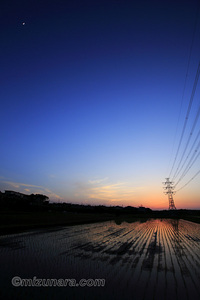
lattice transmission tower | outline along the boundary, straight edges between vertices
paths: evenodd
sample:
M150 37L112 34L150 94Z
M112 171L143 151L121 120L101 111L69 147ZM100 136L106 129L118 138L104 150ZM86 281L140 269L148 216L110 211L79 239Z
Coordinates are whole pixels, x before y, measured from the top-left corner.
M172 190L174 190L173 182L169 180L171 179L167 178L166 177L166 181L162 183L166 186L164 186L165 192L164 192L167 196L168 194L169 206L169 210L174 210L176 209L175 204L173 199L173 195L176 193Z

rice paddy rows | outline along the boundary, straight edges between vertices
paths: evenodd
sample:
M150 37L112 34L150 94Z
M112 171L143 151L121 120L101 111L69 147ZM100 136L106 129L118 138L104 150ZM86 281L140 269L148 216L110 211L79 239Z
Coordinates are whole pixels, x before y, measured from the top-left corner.
M108 295L113 299L160 299L190 299L195 300L200 299L200 225L182 220L152 220L144 222L124 223L118 225L111 221L101 223L68 227L52 230L44 230L21 234L0 237L0 260L3 277L2 283L10 289L10 279L17 274L23 278L31 278L35 276L42 278L94 278L106 278L106 287L94 290L91 297L91 290L86 289L81 291L86 299L103 299L104 295ZM71 299L79 299L79 290L68 290ZM58 291L51 290L51 296L60 294L61 299L67 299L62 289ZM42 291L47 295L48 291ZM33 291L32 296L37 292Z

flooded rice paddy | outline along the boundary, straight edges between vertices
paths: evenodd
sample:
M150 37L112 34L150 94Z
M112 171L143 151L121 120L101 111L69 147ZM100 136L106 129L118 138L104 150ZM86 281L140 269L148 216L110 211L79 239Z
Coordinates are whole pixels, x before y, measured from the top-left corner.
M132 299L137 300L156 299L160 300L187 299L195 300L200 299L200 225L182 220L156 220L152 219L143 222L125 223L117 224L113 221L86 225L75 226L33 231L20 234L9 235L0 237L0 299L6 299L117 299ZM29 279L35 277L45 279L76 279L77 283L81 279L105 279L105 286L97 287L13 287L10 280L15 276Z

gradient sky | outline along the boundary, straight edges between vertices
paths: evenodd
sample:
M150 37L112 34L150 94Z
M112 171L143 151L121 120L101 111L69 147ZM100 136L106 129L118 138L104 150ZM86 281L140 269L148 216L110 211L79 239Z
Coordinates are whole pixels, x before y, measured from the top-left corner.
M168 198L163 193L162 183L169 174L180 137L200 57L200 16L196 19L199 0L177 1L142 1L113 0L101 1L35 0L23 1L7 0L0 3L0 39L1 43L0 86L0 137L1 141L0 154L0 191L7 189L27 193L45 193L51 200L90 204L146 206L155 209L168 209ZM175 195L174 199L177 208L200 208L200 174L186 187ZM195 116L200 96L199 81L186 133L186 139ZM200 159L198 159L178 188L185 184L199 169ZM187 76L186 86L183 94L186 72ZM195 35L192 40L196 20L197 20Z

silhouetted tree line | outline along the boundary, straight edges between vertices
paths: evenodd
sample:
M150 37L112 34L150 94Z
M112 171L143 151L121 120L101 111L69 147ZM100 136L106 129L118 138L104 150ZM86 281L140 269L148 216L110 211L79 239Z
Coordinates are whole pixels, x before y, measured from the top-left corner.
M95 206L91 205L75 204L63 202L64 203L49 203L49 199L46 195L40 194L34 194L28 195L20 193L13 191L5 191L5 193L0 192L0 208L3 209L11 210L46 211L56 211L78 213L95 213L102 214L100 213L114 214L117 218L117 216L128 215L134 215L151 217L160 218L180 218L183 216L189 216L191 215L200 216L200 210L186 210L188 209L172 210L153 211L149 208L142 207L137 207L128 206L124 207L120 206L109 206L99 205Z
M0 206L1 208L14 209L25 209L34 210L40 208L42 211L42 208L46 208L49 204L48 198L46 195L40 194L34 194L28 195L20 193L13 191L5 191L5 193L0 192Z
M128 207L116 206L109 206L99 205L95 206L91 205L86 205L67 203L55 203L51 204L52 209L59 211L75 212L79 212L84 213L84 212L89 213L89 212L94 213L109 213L117 215L126 214L132 214L141 213L140 209L138 208L133 207L129 206ZM143 208L142 213L152 212L151 211L151 209L147 208Z
M49 199L46 195L38 194L34 194L28 195L20 193L13 191L5 191L5 193L0 192L0 207L3 208L19 210L21 209L26 210L42 210L61 211L65 212L98 213L104 213L115 214L116 216L124 214L139 214L137 213L143 214L150 213L151 209L143 207L138 208L130 206L125 207L119 206L109 206L99 205L95 206L91 205L76 204L68 203L62 202L64 203L49 203Z

